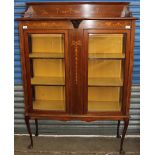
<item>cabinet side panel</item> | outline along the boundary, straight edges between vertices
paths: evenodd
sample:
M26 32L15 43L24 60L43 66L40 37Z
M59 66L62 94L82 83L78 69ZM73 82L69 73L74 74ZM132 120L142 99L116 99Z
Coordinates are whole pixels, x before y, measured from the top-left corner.
M133 19L132 23L132 27L130 35L130 53L129 60L130 58L129 63L129 69L128 78L127 91L128 89L126 98L127 100L126 107L125 111L128 116L129 114L130 103L131 91L132 79L133 69L134 55L134 45L135 31L135 22Z
M27 89L27 85L26 70L26 65L25 54L25 50L24 37L23 26L24 22L20 22L19 24L19 28L20 42L20 52L21 56L20 61L21 59L22 73L23 86L24 92L24 100L25 110L25 114L27 114L29 109L28 98Z

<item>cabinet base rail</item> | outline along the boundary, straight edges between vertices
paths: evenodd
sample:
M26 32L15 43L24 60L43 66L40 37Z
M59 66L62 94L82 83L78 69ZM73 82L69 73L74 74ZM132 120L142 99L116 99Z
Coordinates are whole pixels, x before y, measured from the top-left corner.
M120 151L119 149L120 154L123 154L124 153L123 146L125 137L129 122L129 118L127 119L122 120L125 121L124 122L124 126L121 137L120 134L120 130L119 132L120 128L120 122L121 120L118 120L117 129L117 136L115 137L120 138L121 138L120 147ZM27 128L28 134L29 132L30 140L30 144L28 145L28 149L32 149L33 147L33 139L31 130L30 125L30 118L29 116L25 116L25 121ZM35 125L36 127L35 136L38 136L39 135L38 130L38 119L35 119Z

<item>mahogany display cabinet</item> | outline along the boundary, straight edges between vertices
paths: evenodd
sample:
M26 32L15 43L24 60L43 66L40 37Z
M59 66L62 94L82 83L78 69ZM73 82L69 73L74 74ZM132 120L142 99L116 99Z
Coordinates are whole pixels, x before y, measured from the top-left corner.
M66 121L73 120L89 121L104 120L111 120L118 121L117 132L117 137L120 138L119 129L120 121L124 121L124 129L121 137L120 152L122 152L124 138L126 133L129 122L129 113L132 75L133 57L134 42L135 20L128 8L129 3L125 2L52 2L44 2L40 3L34 2L32 3L27 3L27 8L23 17L16 19L19 21L20 43L21 54L22 74L24 90L25 114L25 120L30 137L31 142L29 148L33 148L33 140L29 122L30 118L35 120L36 128L36 137L38 134L38 119L45 119Z

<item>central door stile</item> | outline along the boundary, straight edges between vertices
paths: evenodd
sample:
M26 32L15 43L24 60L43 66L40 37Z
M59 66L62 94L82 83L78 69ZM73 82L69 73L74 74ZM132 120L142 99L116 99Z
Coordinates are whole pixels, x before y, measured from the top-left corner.
M83 39L83 31L79 29L73 29L75 30L70 30L70 38L71 62L71 69L72 93L71 111L72 114L83 114L83 110L82 93L83 84L82 79L82 56L83 52L82 50L83 42L82 37Z

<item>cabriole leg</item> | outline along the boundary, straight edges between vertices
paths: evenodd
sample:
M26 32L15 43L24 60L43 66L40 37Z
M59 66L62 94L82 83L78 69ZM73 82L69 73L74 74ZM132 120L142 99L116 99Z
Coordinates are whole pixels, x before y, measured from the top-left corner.
M118 120L117 129L117 138L121 138L119 131L120 127L120 120Z
M38 136L38 121L39 120L35 119L35 123L36 129L35 136Z
M29 149L33 148L33 141L32 134L29 121L29 117L27 116L25 116L25 120L28 132L30 136L30 140L31 142L29 146L28 147Z
M128 127L129 121L129 119L125 119L127 120L124 120L124 127L121 140L120 149L120 154L123 153L123 144L126 132Z

